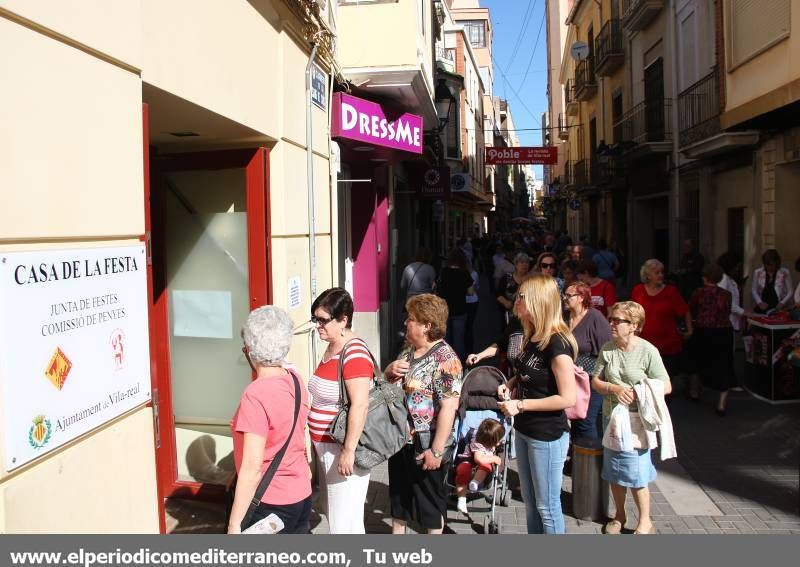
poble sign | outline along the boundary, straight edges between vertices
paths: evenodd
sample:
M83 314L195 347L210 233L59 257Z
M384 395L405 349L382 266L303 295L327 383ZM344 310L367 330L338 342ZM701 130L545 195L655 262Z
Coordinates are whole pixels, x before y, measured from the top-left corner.
M558 155L556 147L545 146L547 147L505 147L501 148L489 147L486 148L486 157L485 161L486 165L506 165L539 164L552 165L557 163Z

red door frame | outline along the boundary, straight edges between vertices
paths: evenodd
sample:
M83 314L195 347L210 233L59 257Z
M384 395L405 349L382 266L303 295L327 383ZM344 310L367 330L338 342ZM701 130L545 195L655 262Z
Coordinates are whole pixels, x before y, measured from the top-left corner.
M165 532L165 499L169 497L186 497L215 500L222 498L224 490L222 486L193 482L178 481L170 366L168 304L165 268L165 192L159 189L153 192L149 184L152 177L155 187L161 187L162 176L165 172L188 170L213 170L244 167L246 172L246 186L249 292L251 309L271 302L271 250L268 244L271 233L269 214L269 150L265 148L200 152L158 157L148 145L148 111L144 104L145 164L145 223L151 261L148 285L150 298L149 311L151 338L151 378L155 408L157 440L156 453L157 481L161 532Z

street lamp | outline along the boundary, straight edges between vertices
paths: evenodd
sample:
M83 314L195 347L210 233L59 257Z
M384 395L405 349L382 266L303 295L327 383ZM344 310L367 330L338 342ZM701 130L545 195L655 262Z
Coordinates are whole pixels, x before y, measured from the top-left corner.
M447 86L444 79L440 78L436 87L434 95L434 100L439 123L438 132L441 132L446 126L449 120L452 107L456 99L449 88Z

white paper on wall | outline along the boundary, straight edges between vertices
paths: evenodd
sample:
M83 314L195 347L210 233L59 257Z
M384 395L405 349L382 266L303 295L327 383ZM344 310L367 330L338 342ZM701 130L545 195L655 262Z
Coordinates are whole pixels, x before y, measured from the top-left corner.
M172 310L174 323L173 336L208 338L229 339L233 338L232 307L232 295L230 291L222 290L172 290Z

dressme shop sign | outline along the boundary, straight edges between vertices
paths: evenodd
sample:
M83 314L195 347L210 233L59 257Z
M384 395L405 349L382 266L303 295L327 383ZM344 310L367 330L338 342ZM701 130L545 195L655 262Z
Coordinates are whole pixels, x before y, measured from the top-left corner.
M0 382L4 423L5 469L10 471L53 450L150 399L150 368L147 309L146 260L144 243L131 246L77 249L54 249L0 254Z

